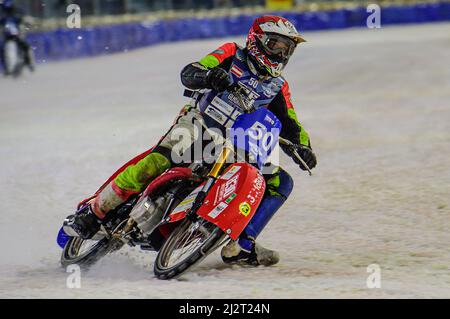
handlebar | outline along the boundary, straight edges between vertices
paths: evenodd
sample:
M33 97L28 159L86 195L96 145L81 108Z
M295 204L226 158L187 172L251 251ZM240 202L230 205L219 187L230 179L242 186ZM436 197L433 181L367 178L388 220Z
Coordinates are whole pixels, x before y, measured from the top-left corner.
M282 144L286 145L291 148L291 150L296 158L297 158L306 169L308 172L311 177L312 175L312 173L310 168L309 167L301 157L298 153L295 147L295 144L288 140L281 137L279 137L279 141L281 145Z

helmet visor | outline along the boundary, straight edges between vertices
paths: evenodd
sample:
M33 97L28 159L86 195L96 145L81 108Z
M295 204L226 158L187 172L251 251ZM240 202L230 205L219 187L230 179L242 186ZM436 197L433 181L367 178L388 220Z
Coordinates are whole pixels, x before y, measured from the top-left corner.
M295 50L296 46L296 42L294 40L287 37L276 34L266 34L262 39L262 43L265 51L271 59L280 62L287 62L292 55Z

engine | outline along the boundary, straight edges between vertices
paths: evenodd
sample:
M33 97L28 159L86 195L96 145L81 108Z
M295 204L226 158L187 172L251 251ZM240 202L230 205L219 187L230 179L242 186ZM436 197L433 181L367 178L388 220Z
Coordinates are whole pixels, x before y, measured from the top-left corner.
M151 234L156 226L159 224L163 216L165 210L169 202L168 196L162 196L154 200L148 197L145 198L135 205L129 216L135 221L136 221L137 225L144 235L147 236Z

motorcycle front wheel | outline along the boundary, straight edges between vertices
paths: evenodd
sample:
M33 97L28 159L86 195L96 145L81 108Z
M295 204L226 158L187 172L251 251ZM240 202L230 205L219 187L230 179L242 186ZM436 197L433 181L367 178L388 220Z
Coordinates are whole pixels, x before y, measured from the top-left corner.
M4 45L4 49L3 56L4 54L5 71L7 75L14 75L16 72L18 68L19 64L19 49L18 45L15 41L11 40L7 40Z
M162 246L155 261L154 268L154 273L158 279L166 280L174 278L180 275L211 253L221 245L227 236L222 230L213 224L202 219L194 222L185 219L178 228L176 228Z

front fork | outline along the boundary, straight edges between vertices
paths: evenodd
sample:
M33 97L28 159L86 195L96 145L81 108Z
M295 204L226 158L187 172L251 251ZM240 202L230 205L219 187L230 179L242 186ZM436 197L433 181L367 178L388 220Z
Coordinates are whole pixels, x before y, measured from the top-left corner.
M233 150L229 145L225 145L222 150L218 158L208 174L205 184L202 189L197 195L191 209L187 214L187 218L193 221L197 221L198 217L196 213L201 206L209 191L211 189L225 164L228 157Z

